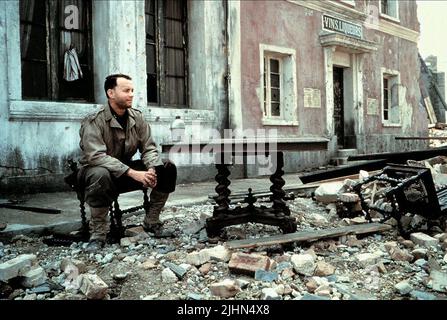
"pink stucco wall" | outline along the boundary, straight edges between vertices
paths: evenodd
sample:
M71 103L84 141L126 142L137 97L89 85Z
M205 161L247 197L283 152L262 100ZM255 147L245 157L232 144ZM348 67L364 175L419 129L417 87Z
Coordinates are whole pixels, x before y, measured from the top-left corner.
M285 1L253 1L245 0L240 2L241 12L241 64L243 124L244 128L262 128L262 106L257 93L262 89L260 69L260 57L259 44L264 44L296 49L297 98L298 127L277 127L280 134L289 136L324 135L326 127L325 85L323 48L320 44L319 35L322 29L321 22L322 13ZM411 132L415 135L424 135L427 131L427 116L424 109L419 108L420 93L418 85L419 69L417 44L413 42L371 29L364 28L364 39L378 44L378 49L375 53L366 54L364 58L363 89L365 140L368 149L372 152L386 151L389 146L368 144L379 141L381 135L402 135L402 128L387 128L382 125L381 115L366 115L366 103L368 97L378 99L380 109L381 84L381 67L400 71L401 85L406 87L405 101L413 107ZM412 1L399 1L399 9L400 25L419 32L419 23L417 19L417 4ZM322 108L304 108L303 88L316 88L321 90ZM362 11L365 7L365 1L357 1L357 9ZM379 1L369 1L370 5L379 5ZM369 139L375 135L379 137Z

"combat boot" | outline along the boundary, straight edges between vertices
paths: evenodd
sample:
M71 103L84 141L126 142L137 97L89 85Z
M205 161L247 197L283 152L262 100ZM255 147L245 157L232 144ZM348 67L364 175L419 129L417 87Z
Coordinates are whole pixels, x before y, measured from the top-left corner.
M106 236L109 228L109 224L108 217L109 208L107 207L96 208L90 207L91 217L90 224L91 234L89 243L86 248L86 251L92 252L98 250L104 246L106 240Z
M174 235L173 231L164 230L163 225L159 218L161 212L168 198L169 194L160 192L156 190L152 190L150 197L149 207L146 213L143 223L143 228L145 231L154 235L154 237L160 238L165 237L173 237Z

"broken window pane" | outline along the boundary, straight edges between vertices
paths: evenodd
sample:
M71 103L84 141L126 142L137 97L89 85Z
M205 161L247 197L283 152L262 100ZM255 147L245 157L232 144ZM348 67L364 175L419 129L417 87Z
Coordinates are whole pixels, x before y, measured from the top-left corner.
M42 0L38 1L32 0L20 0L20 33L22 68L22 95L23 99L32 98L55 100L70 100L93 101L93 87L91 53L91 0L70 0L56 1ZM65 25L67 15L64 9L69 5L75 5L79 12L75 28L70 28Z

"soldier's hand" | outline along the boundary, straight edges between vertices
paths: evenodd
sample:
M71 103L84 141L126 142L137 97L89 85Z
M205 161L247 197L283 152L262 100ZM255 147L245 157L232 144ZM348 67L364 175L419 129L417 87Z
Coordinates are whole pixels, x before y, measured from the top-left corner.
M136 181L142 183L143 187L151 187L151 188L155 187L156 183L156 175L154 170L154 172L144 171L138 171L131 169L127 170L127 175Z
M147 186L154 188L156 186L157 182L157 176L155 170L152 168L150 168L145 174L145 176L148 181Z

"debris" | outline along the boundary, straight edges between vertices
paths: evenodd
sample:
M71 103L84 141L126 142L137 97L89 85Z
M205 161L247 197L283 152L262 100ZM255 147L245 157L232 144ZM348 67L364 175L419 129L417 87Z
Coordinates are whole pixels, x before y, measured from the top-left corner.
M240 288L239 287L235 281L230 279L226 279L220 282L211 284L209 288L212 294L223 298L227 298L235 296L236 294L240 292Z
M378 223L370 223L368 224L364 224L321 230L313 230L301 231L293 233L253 239L235 240L226 242L226 247L230 249L247 248L251 248L259 246L274 245L295 242L300 242L313 241L325 238L336 238L343 235L354 234L364 234L387 231L391 229L390 226Z

